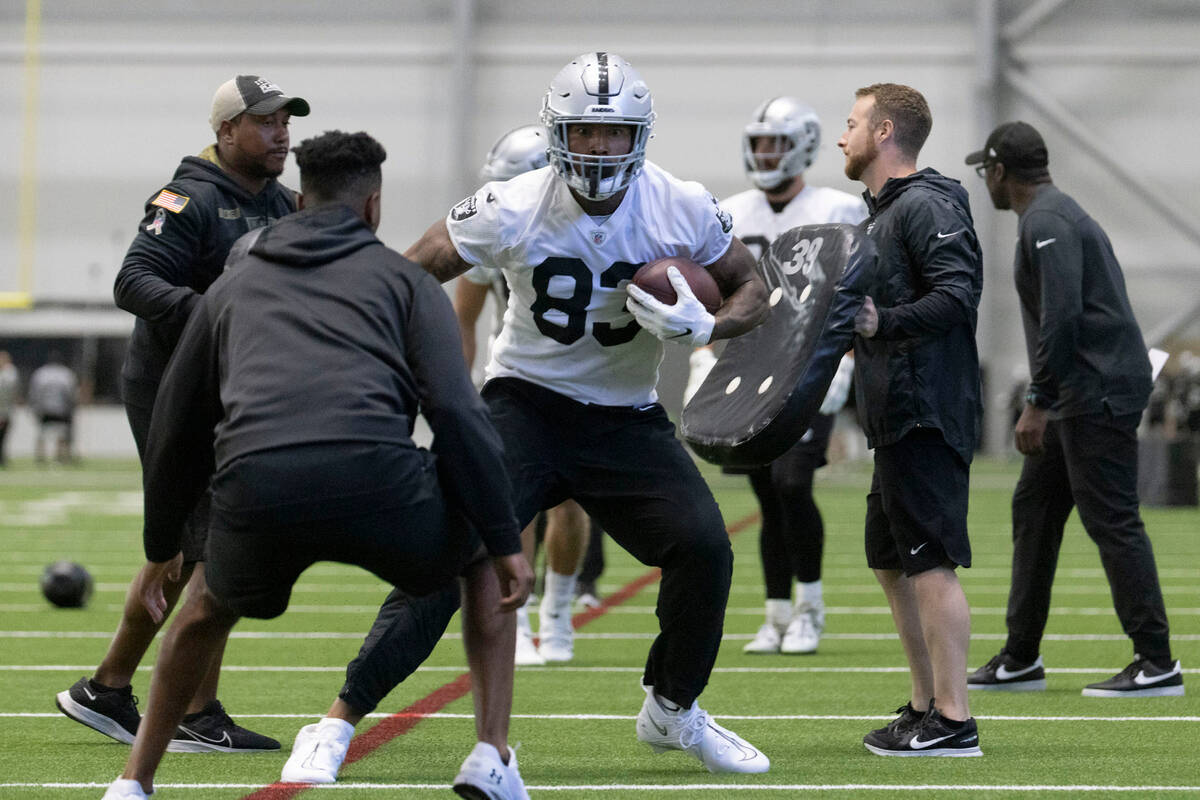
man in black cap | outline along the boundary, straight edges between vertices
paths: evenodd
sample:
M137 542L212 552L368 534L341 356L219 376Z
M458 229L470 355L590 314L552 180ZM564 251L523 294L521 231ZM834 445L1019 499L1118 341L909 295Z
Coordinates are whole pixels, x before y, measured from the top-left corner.
M277 182L289 151L289 117L309 115L309 105L303 98L286 96L278 86L255 75L239 75L221 85L213 97L209 122L217 140L196 156L184 156L171 181L147 200L144 215L116 279L114 292L117 305L137 316L122 373L122 396L140 457L144 458L151 414L162 375L191 312L209 285L220 275L233 242L250 230L264 226L296 210L295 193ZM147 575L144 567L134 580L125 602L122 619L107 653L92 678L84 677L56 696L58 708L69 717L119 741L133 743L140 720L131 685L132 676L161 626L139 603L137 590ZM279 749L279 742L235 725L216 698L221 658L224 640L169 749L176 752L253 752ZM164 589L170 611L190 577L189 603L204 584L203 560L210 505L206 494L186 521L183 541L184 567L177 581L169 581Z
M1019 214L1019 240L1015 256L1015 279L1023 319L1031 381L1015 431L1016 447L1026 458L1013 498L1013 567L1007 614L1008 639L1002 651L969 677L969 688L1020 691L1046 688L1039 647L1049 612L1051 588L1064 527L1072 507L1077 507L1082 524L1099 549L1119 620L1134 644L1134 662L1112 678L1083 688L1084 696L1114 697L1184 695L1181 664L1171 658L1168 625L1151 544L1140 517L1137 489L1137 427L1151 390L1151 369L1144 342L1130 305L1121 270L1105 232L1075 201L1051 183L1046 145L1034 127L1020 121L1002 124L990 134L984 148L965 158L985 180L994 207Z

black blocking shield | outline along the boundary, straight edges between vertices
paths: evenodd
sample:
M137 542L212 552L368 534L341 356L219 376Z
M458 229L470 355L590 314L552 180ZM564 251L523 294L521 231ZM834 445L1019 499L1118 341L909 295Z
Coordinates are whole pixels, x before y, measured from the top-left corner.
M821 404L841 358L852 346L854 319L876 280L876 254L873 242L854 225L826 224L795 227L777 238L757 264L769 291L770 314L762 325L728 342L718 361L683 412L680 429L685 440L701 458L723 466L745 468L767 464L792 447L808 429Z

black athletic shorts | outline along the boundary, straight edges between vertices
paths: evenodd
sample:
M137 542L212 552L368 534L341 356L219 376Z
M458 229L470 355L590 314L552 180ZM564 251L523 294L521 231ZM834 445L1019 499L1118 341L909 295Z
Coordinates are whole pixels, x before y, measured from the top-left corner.
M436 457L424 450L396 445L341 442L290 447L258 452L237 459L215 476L205 579L211 592L243 617L273 618L286 610L294 582L307 567L321 560L359 565L410 595L426 595L456 578L482 544L463 516L447 512L436 473Z
M185 522L180 544L185 564L205 561L205 549L208 533L211 499L211 492L206 490ZM152 413L152 409L126 402L125 410L141 461L144 457Z
M876 448L874 473L868 498L865 531L867 562L872 569L901 570L907 575L913 575L950 562L965 567L971 565L971 553L967 530L969 468L936 429L916 428L893 444Z

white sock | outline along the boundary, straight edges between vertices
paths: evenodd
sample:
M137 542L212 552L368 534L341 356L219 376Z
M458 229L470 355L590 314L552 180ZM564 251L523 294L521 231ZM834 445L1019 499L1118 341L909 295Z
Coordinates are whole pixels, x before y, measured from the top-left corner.
M545 599L551 608L561 611L569 608L573 599L577 580L575 574L567 575L560 574L548 568L545 573L544 590Z
M329 717L324 717L318 724L318 729L333 729L337 734L339 739L343 739L347 741L353 738L355 727L347 721L339 718Z
M811 582L796 582L796 590L797 606L807 606L815 609L819 609L823 607L822 581L818 579L817 581Z
M766 621L776 627L781 629L786 628L790 622L793 615L793 608L790 600L770 599L765 600L766 614Z
M532 638L532 629L529 614L529 609L523 605L516 610L516 620L518 636L526 636Z

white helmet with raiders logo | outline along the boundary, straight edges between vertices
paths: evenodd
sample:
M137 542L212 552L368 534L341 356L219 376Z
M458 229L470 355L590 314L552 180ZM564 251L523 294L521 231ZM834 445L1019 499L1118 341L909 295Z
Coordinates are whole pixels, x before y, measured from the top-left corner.
M510 130L498 139L487 154L484 164L480 171L480 178L485 181L505 181L529 171L543 167L548 164L546 131L541 125L529 124Z
M792 178L802 173L813 163L820 141L820 121L813 109L791 97L783 96L767 100L756 109L751 122L745 126L743 136L743 154L745 170L752 183L761 190L768 191L779 187ZM775 138L775 145L771 152L754 153L754 141L761 137ZM770 165L777 153L778 161Z
M625 189L639 173L645 160L645 149L651 133L655 116L649 89L636 70L624 58L612 53L596 52L581 55L574 59L555 76L544 99L541 118L549 137L549 161L558 173L575 191L591 200L603 200ZM567 132L570 125L579 123L590 124L627 125L633 128L631 153L620 155L591 155L572 153L568 148Z

